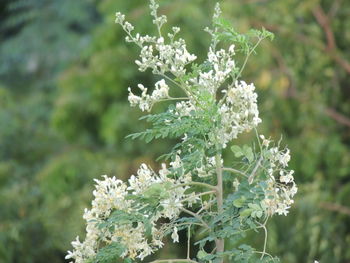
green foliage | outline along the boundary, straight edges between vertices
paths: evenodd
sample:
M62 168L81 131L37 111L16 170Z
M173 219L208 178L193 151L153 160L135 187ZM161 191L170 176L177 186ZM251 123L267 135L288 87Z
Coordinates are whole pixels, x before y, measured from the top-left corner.
M254 29L250 29L247 34L242 34L236 31L232 26L229 20L224 18L220 17L214 20L214 24L219 30L214 33L214 38L218 41L223 41L231 43L238 45L238 50L246 55L255 50L255 45L265 38L269 38L270 40L274 40L274 33L267 31L264 27L260 30ZM252 38L257 39L257 43L254 43Z
M252 148L247 145L244 145L242 148L237 145L233 145L232 147L231 145L231 150L234 154L234 156L238 158L243 156L247 158L247 160L251 163L254 159L254 154Z
M145 15L147 9L144 2L103 0L99 2L76 1L8 1L13 8L5 13L1 2L1 86L0 93L1 117L0 207L0 262L63 262L64 254L74 233L81 231L81 213L91 197L90 191L91 179L101 173L112 173L124 177L135 169L136 163L158 156L168 145L168 141L160 140L144 148L138 141L121 143L125 136L142 128L134 121L140 116L127 105L125 86L134 86L139 82L149 83L154 80L145 75L140 76L132 62L136 59L133 47L124 45L120 31L114 24L115 10L135 10L131 17L144 32L151 32L152 23ZM341 61L349 61L349 5L347 1L222 1L224 16L239 32L247 32L252 40L258 39L249 34L248 28L266 28L277 36L273 43L265 42L247 65L243 76L256 83L263 122L260 131L272 131L275 139L282 132L293 154L292 167L300 187L300 194L289 216L269 223L268 249L281 257L281 262L312 262L316 259L322 262L344 262L350 259L348 244L350 239L348 217L337 205L346 208L350 206L349 195L350 154L348 127L336 118L330 109L346 117L350 115L348 72ZM188 42L189 50L199 50L199 62L204 56L209 41L198 29L207 26L213 3L202 0L188 1L162 1L162 12L169 15L170 24L182 24L183 36ZM326 35L314 15L318 4L329 17L329 21L337 46L333 51L328 51ZM53 122L56 132L69 142L59 139L50 126ZM246 236L260 245L262 239ZM48 94L45 88L48 82L53 94ZM141 156L134 164L130 160L136 155ZM239 145L247 144L247 138L243 137ZM99 15L91 17L97 6ZM247 205L242 200L235 203L239 205ZM75 28L76 22L84 31ZM234 154L227 150L226 157ZM173 246L170 253L177 250Z
M95 258L92 262L95 263L108 263L119 262L130 263L133 262L129 259L122 260L119 256L121 254L125 251L125 248L118 242L112 242L112 243L102 248L98 253Z

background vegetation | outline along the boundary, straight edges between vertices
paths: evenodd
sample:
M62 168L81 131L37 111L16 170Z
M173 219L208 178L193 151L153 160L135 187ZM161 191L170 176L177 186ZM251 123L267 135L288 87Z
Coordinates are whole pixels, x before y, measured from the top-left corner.
M133 62L137 56L137 48L124 43L124 35L114 21L115 10L126 13L142 32L154 31L145 1L88 0L62 1L38 0L5 0L0 3L0 232L0 261L17 263L64 262L64 256L72 239L79 233L81 237L85 231L81 214L92 198L93 178L106 174L126 178L135 171L142 160L154 165L155 158L174 142L160 140L147 146L139 141L123 140L127 134L142 130L138 110L130 108L127 101L127 87L142 83L151 85L154 81L151 74L137 72L137 67ZM260 127L260 132L271 135L276 140L281 132L292 153L291 168L295 170L295 177L300 189L295 204L288 217L276 217L268 224L269 232L268 249L285 263L310 262L317 258L320 262L350 262L350 30L350 2L343 0L309 0L299 1L249 0L235 1L223 0L222 5L225 15L238 31L264 27L276 34L273 43L264 42L249 62L243 78L256 84L263 123ZM170 25L181 25L183 38L189 40L189 49L203 57L207 50L209 38L202 30L209 22L215 1L203 0L162 0L161 11L169 16ZM168 246L159 257L181 253L179 247Z

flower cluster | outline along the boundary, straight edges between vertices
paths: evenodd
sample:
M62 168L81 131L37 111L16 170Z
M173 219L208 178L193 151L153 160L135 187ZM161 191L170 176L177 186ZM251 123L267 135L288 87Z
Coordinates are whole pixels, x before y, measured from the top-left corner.
M86 236L84 241L80 242L78 237L72 242L73 252L69 251L65 259L74 259L76 263L84 263L95 256L98 248L101 232L98 227L98 223L103 222L104 219L108 217L113 210L126 210L130 207L131 203L124 198L127 194L126 185L120 180L118 180L114 177L110 178L104 175L105 179L102 181L95 179L96 185L96 189L92 192L95 198L92 202L92 210L85 209L83 217L87 221L86 232ZM112 242L113 238L109 234L110 242Z
M262 140L262 147L264 147L264 156L267 160L266 165L264 168L268 178L267 182L266 197L263 202L268 210L268 214L272 215L276 213L280 215L287 215L290 205L294 203L293 197L297 192L297 187L294 181L294 176L293 178L294 171L286 169L290 160L290 152L288 148L280 150L279 147L274 147L268 148L270 141L262 135L260 137Z
M166 22L166 18L157 16L157 11L158 5L151 1L151 13L154 18L153 22L157 25L160 34L159 37L143 36L139 34L132 35L133 27L130 23L125 21L125 16L119 13L116 14L116 22L120 24L128 34L127 41L135 43L141 47L140 60L135 61L140 71L144 71L149 68L156 74L165 76L165 73L170 73L179 79L187 74L186 66L195 60L196 56L188 52L185 41L182 39L175 40L175 36L181 30L177 27L173 27L173 33L168 34L169 40L168 45L161 33L161 27ZM239 133L250 130L258 125L261 121L258 110L257 103L257 95L254 91L255 88L253 84L248 85L243 81L236 81L220 91L225 95L217 113L221 121L220 130L213 131L221 138L211 135L214 140L219 139L220 143L225 147L227 143L236 138ZM207 56L206 63L210 68L201 69L192 76L178 85L183 89L188 97L189 101L181 101L176 104L176 114L180 117L185 116L189 116L191 111L197 110L200 105L193 98L204 91L209 93L215 99L217 92L229 77L234 77L235 72L237 71L236 64L233 58L235 54L235 45L230 45L228 50L222 49L216 51L214 47L210 47ZM142 92L141 96L137 96L131 92L129 87L129 99L131 106L138 106L143 111L150 111L153 105L157 102L165 99L169 99L169 86L162 80L156 83L156 88L151 95L147 95L147 89L141 84L138 85ZM214 17L219 17L220 11L217 5Z
M226 167L222 158L222 150L241 133L254 129L260 122L255 86L239 79L248 58L239 69L234 59L236 46L232 45L225 49L216 50L220 37L218 37L220 8L216 6L213 20L215 29L206 29L212 35L212 43L205 60L202 64L189 66L197 57L188 51L184 40L176 37L180 29L174 26L166 39L162 34L162 27L167 20L165 16L157 16L158 5L154 0L150 0L151 15L158 30L158 36L134 34L134 28L121 13L116 13L116 23L120 24L127 34L126 40L140 46L140 59L135 61L141 71L151 70L162 79L155 83L155 88L150 92L143 84L137 84L141 95L134 94L129 86L128 99L131 105L139 107L143 111L150 111L156 102L179 100L164 114L153 114L150 119L155 127L135 136L150 139L169 136L181 138L181 143L177 144L168 156L172 159L168 168L164 163L157 173L148 166L142 163L136 174L131 176L127 183L105 176L103 180L97 180L91 209L85 209L84 218L86 222L86 236L84 241L80 243L79 238L72 242L73 248L66 257L80 263L98 259L100 249L117 243L121 245L120 257L134 260L142 260L163 246L163 238L170 233L174 242L179 242L178 230L188 228L189 234L192 227L203 227L209 230L211 241L215 236L216 252L213 261L223 262L224 240L219 240L223 234L216 235L217 229L228 229L227 238L238 233L225 225L222 215L236 213L237 208L241 209L240 218L251 217L259 221L275 214L286 215L297 191L293 175L294 171L287 169L290 158L289 148L280 149L279 145L270 147L271 142L261 135L259 140L260 152L256 153L252 148L245 145L242 149L236 145L235 157L243 157L242 162L246 172ZM225 194L222 174L226 171L243 177L245 181L241 190L238 177L232 179L237 197L234 202L234 210L224 204ZM166 81L174 87L180 88L186 97L173 98L169 94L170 88ZM198 193L191 186L202 187L211 190ZM252 54L258 43L253 46L245 42L246 49L252 47L248 53ZM194 218L179 218L181 211L190 215ZM246 203L250 195L256 195L253 203ZM222 225L212 228L208 222L217 222ZM259 36L259 41L263 39L262 35L268 34L263 30ZM235 43L248 40L244 37ZM186 208L198 209L195 213ZM200 181L192 181L192 176ZM266 254L263 250L261 259ZM203 245L208 241L206 236Z
M73 251L68 251L67 259L74 259L76 263L82 263L95 257L99 247L102 244L109 244L113 242L119 242L127 249L120 257L136 258L140 258L141 260L163 246L162 240L165 235L165 228L158 228L160 218L165 218L171 221L177 219L185 203L190 206L194 203L198 201L192 194L185 194L192 177L185 175L178 179L171 179L169 175L172 169L176 169L181 163L180 159L174 161L169 169L163 164L161 169L158 174L145 164L142 164L137 172L137 176L132 175L127 184L113 177L104 176L104 180L95 180L96 184L93 194L95 198L92 202L92 207L90 210L86 209L83 217L86 221L86 236L84 241L80 242L78 237L72 243ZM151 233L152 239L149 241L146 236L146 227L143 222L138 222L136 226L132 222L119 224L112 228L102 229L99 226L107 220L114 211L122 211L129 214L136 214L148 205L137 202L135 198L127 198L130 196L140 196L158 201L156 206L162 209L157 209L155 213L143 213L152 226Z
M148 89L141 84L138 84L138 86L141 91L141 96L138 96L132 93L131 88L128 88L129 94L128 99L132 107L137 106L143 111L150 111L153 105L157 102L163 99L167 99L170 98L168 93L169 91L169 87L166 83L164 79L162 79L155 84L155 88L152 93L151 95L147 94Z
M197 57L188 51L184 40L180 38L176 40L175 37L180 30L177 26L172 28L173 32L168 34L169 39L169 43L166 42L163 36L161 36L161 27L166 21L166 16L157 16L157 9L159 6L152 0L150 6L151 10L151 14L154 18L153 23L156 24L159 32L159 37L142 36L138 33L133 36L132 32L134 28L129 22L125 21L125 16L117 11L115 22L121 25L128 35L125 39L129 42L132 42L136 44L141 48L140 59L135 61L138 66L140 71L144 71L149 68L156 74L162 74L169 72L178 77L182 76L186 74L185 66L194 61Z
M223 49L216 51L210 46L207 56L207 61L211 68L208 72L199 72L199 76L195 78L190 79L189 83L194 86L198 87L202 90L208 91L212 94L216 94L217 90L223 83L231 74L235 69L235 62L233 57L235 53L234 49L234 45L231 45L227 51Z
M236 81L234 85L230 86L227 90L223 91L226 93L225 101L219 109L221 117L221 126L220 131L218 131L220 138L221 143L225 146L229 142L237 137L237 135L245 131L249 131L257 126L261 121L259 117L259 113L257 105L257 94L254 92L255 88L253 84L248 84L243 81L238 82Z

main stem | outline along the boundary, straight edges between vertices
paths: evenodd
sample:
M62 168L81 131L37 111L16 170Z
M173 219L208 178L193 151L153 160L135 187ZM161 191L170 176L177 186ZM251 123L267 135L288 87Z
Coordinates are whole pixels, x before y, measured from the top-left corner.
M218 212L220 215L223 211L223 187L222 168L221 157L221 153L217 153L215 157L216 164L217 184L217 193L216 191L217 198L217 202ZM220 253L224 252L224 239L219 239L217 240L216 241L216 248L218 253ZM223 261L223 259L222 259L218 262L222 263Z

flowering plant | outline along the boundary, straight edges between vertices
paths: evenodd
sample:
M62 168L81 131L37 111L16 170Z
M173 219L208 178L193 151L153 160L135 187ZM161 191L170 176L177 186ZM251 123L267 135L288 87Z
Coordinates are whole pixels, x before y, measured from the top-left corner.
M141 164L136 176L132 175L127 183L112 177L104 176L102 180L97 180L91 209L86 209L83 216L87 223L85 240L81 242L78 237L72 244L74 249L65 257L78 263L93 262L105 263L118 261L127 262L141 261L162 247L165 237L170 235L174 243L179 241L178 231L187 230L187 257L183 259L157 260L152 262L223 262L228 259L237 262L275 262L279 260L266 252L267 229L266 224L269 218L276 214L286 216L297 190L292 171L287 169L290 158L289 150L258 134L256 128L260 121L254 84L248 84L241 79L241 74L250 56L263 39L274 37L266 30L252 30L246 35L238 34L221 15L220 6L216 5L211 28L206 28L212 39L206 60L199 64L194 63L197 57L188 51L184 40L176 36L180 30L177 26L165 37L162 32L162 27L167 20L164 15L158 16L158 5L154 0L150 0L151 14L159 36L143 36L134 32L134 28L121 13L116 13L116 23L120 24L127 35L126 40L140 46L140 60L135 61L141 72L151 68L152 73L161 77L151 93L144 85L139 84L140 93L135 93L129 88L129 103L149 113L155 103L166 102L170 103L165 112L147 115L142 118L152 124L152 128L129 136L134 139L141 138L148 142L158 138L175 138L180 140L167 155L161 156L170 164L162 163L160 171L154 171L149 165ZM263 230L265 237L261 252L241 242L247 232ZM256 132L257 147L245 145L241 147L232 143L239 134L252 130ZM222 151L230 145L236 159L235 167L228 166L229 160L223 160ZM197 256L190 256L191 237L200 230L200 239L194 243L197 249ZM241 67L234 59L236 51L246 55ZM183 97L172 97L169 92L177 88L183 93ZM225 247L225 241L229 242L231 248Z

